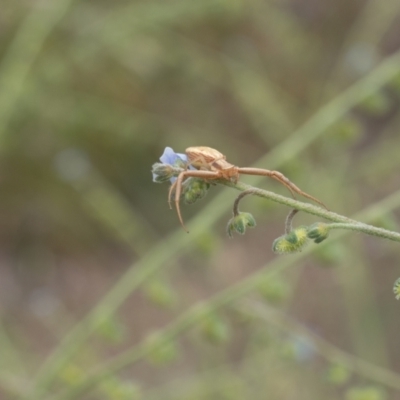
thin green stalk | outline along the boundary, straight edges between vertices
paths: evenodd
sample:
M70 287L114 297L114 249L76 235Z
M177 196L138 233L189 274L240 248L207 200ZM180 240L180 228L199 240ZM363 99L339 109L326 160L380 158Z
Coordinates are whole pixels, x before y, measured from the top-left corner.
M396 232L377 227L373 227L373 229L369 229L373 226L359 223L358 224L348 223L333 223L329 225L329 230L336 229L344 229L349 230L356 231L383 238L396 241L400 241L400 234Z
M17 107L18 102L24 91L24 86L34 63L38 56L43 46L45 41L49 36L54 28L64 16L72 0L68 0L52 1L50 0L46 2L33 2L32 10L28 14L22 22L8 46L5 50L0 63L0 136L1 150L3 150L4 137L8 126ZM2 356L3 360L16 365L21 371L25 369L26 362L14 348L4 331L4 327L0 326L0 340L2 343ZM21 382L14 385L10 383L8 377L1 376L0 379L2 388L11 393L11 391L20 392Z
M394 78L400 71L400 50L387 58L370 73L352 85L321 108L308 120L299 128L298 128L289 139L276 146L264 157L255 164L259 166L266 165L270 169L294 158L300 152L306 148L332 125L343 117L355 106L361 101L381 89L381 87ZM254 182L258 182L261 180L254 178Z
M40 370L35 380L35 386L28 398L41 400L43 395L62 369L95 330L103 320L110 317L129 295L151 276L162 268L167 261L181 252L190 250L196 238L203 232L209 230L222 214L227 210L230 198L228 193L224 192L214 198L192 222L192 232L189 236L179 229L158 244L147 254L132 266L120 280L85 319L74 327L51 355ZM400 51L384 61L370 74L352 86L323 107L311 118L285 141L257 162L258 166L266 165L270 168L276 168L293 158L323 134L325 130L342 117L363 99L378 90L395 76L400 70ZM261 181L262 177L252 177L248 180L254 184Z
M300 211L296 209L293 209L288 215L286 218L285 223L285 234L289 234L292 230L292 223L294 216Z
M17 106L17 103L23 92L25 83L34 63L38 56L45 42L55 27L64 16L73 0L64 0L35 2L32 10L22 23L14 38L10 44L3 57L0 66L0 140L3 140L4 135L8 125Z
M268 323L276 326L283 330L307 339L315 348L318 353L331 363L336 363L362 376L396 390L400 390L400 376L394 372L385 368L378 366L346 352L335 346L323 338L279 311L259 302L252 302L242 310L253 317L257 317L264 320Z
M341 47L340 52L336 57L335 63L326 81L326 88L322 91L326 93L328 89L332 89L332 82L339 90L344 81L344 77L348 75L349 62L345 59L353 52L359 50L366 51L370 58L369 62L374 63L380 52L379 45L382 39L388 31L397 17L400 7L400 3L396 0L387 0L383 8L380 0L367 0L357 18L350 29ZM353 67L355 75L360 72ZM344 74L347 70L347 75Z
M241 182L235 183L225 181L221 181L222 184L244 191L239 195L238 199L242 198L244 194L251 194L268 199L287 206L299 211L301 211L335 222L329 225L329 229L345 229L359 232L395 241L400 241L400 233L369 225L327 210L321 208L309 203L304 203L294 199L279 195L279 194L250 186Z
M254 290L262 279L271 278L288 268L296 266L298 262L313 252L316 246L309 246L301 252L288 257L280 257L269 263L260 270L233 286L218 293L206 301L197 304L189 309L159 332L158 337L158 343L163 343L174 340L182 333L199 322L206 315L232 303L238 299ZM99 383L106 377L111 376L127 366L139 361L155 350L147 340L135 346L100 366L90 373L85 380L78 385L68 389L59 395L51 396L47 400L70 400L78 398ZM366 221L374 219L400 206L400 190L380 202L359 213L355 217ZM319 249L346 235L348 231L340 231L335 237L319 245ZM298 206L304 203L289 199ZM332 218L336 218L337 214L322 210L325 213L333 214ZM295 205L291 202L290 206Z

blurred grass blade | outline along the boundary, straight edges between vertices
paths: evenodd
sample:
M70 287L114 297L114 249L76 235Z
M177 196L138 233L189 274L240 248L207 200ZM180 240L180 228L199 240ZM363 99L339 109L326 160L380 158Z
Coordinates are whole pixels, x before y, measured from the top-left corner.
M36 5L22 23L10 44L3 57L0 66L0 147L8 126L17 105L18 101L24 90L24 85L31 69L42 48L44 43L54 28L64 16L72 0L65 0L51 1L41 2L35 2Z

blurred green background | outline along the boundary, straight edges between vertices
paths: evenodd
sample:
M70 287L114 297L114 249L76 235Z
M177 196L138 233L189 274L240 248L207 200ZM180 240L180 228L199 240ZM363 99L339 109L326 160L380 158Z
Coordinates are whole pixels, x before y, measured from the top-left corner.
M168 185L153 184L150 170L168 145L181 154L188 146L210 146L224 153L232 164L280 170L305 191L322 200L333 211L350 216L397 192L400 182L400 56L400 3L396 0L335 0L148 0L102 0L0 1L0 349L0 399L51 399L59 393L72 393L92 370L146 340L154 340L153 332L175 321L193 305L204 302L265 269L277 272L217 310L197 320L161 347L106 373L90 392L69 395L77 399L227 399L314 399L379 400L400 398L399 306L392 293L393 282L400 276L398 244L357 234L327 241L303 257L273 255L271 242L283 233L287 209L259 198L247 198L240 207L256 216L258 226L242 237L226 238L225 229L237 191L223 187L212 187L206 199L181 210L191 232L187 236L167 203ZM368 222L399 231L397 203ZM265 178L259 187L287 195L285 188ZM295 224L312 224L316 217L299 214Z

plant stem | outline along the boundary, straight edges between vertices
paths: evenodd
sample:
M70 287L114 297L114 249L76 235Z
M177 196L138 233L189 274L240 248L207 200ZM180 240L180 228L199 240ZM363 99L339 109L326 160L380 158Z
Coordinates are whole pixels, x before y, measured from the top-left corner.
M306 340L313 346L318 353L331 363L336 363L354 372L367 378L387 386L396 390L400 390L400 379L399 375L392 371L376 365L342 350L297 322L277 310L267 306L265 303L251 301L241 310L254 317L265 320L269 324L274 325L283 330Z
M395 241L400 241L400 233L380 228L364 223L358 221L324 209L309 203L306 203L268 191L250 186L241 182L234 183L227 181L218 181L218 183L243 191L242 195L238 196L237 200L242 198L246 195L251 194L271 200L278 203L283 204L297 210L305 212L325 219L334 222L335 224L330 225L330 228L339 228L356 231L375 236Z
M285 223L285 234L289 234L292 230L292 222L294 217L299 211L298 209L294 209L290 211L290 212L286 218Z
M247 189L245 190L235 199L233 207L233 216L236 217L239 213L239 204L242 199L247 195L256 194L256 193L252 187L251 189ZM292 228L292 223L294 216L298 213L299 209L293 209L288 215L285 222L285 234L289 234L291 232Z
M248 190L245 190L235 199L233 207L233 215L234 217L238 216L239 212L239 204L242 199L246 196L254 193L255 192L251 189L246 189Z
M11 119L18 105L18 101L26 88L26 82L33 65L39 54L46 40L67 12L73 0L61 0L59 1L47 1L44 8L40 2L32 2L32 10L23 21L10 44L3 55L0 65L0 142L3 147L4 137Z

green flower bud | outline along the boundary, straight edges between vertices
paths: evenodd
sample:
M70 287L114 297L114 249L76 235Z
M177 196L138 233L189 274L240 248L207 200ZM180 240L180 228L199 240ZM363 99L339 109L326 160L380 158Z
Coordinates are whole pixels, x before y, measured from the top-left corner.
M339 121L335 124L329 129L329 139L336 146L350 145L354 143L360 138L363 133L363 130L360 122L357 118L347 116L346 118Z
M149 281L151 282L145 286L145 293L148 299L154 304L161 307L166 308L172 308L176 304L177 300L176 292L174 291L168 283L157 279Z
M160 365L169 363L177 359L178 355L178 349L176 343L163 338L161 334L156 333L149 336L146 341L148 346L150 347L149 360L156 365Z
M210 231L206 231L195 239L196 249L201 257L209 257L213 255L220 247L220 239L218 235L214 232Z
M327 372L327 380L334 385L342 385L348 382L351 376L351 372L346 366L339 364L333 364L335 365L331 365Z
M376 92L369 96L362 101L360 105L363 109L372 115L377 116L382 115L390 110L391 102L388 96L382 92Z
M287 298L290 289L288 284L281 278L277 277L273 278L270 277L262 279L257 286L259 294L265 298L269 303L277 304L281 302Z
M152 167L153 181L157 183L162 183L170 181L170 180L174 175L174 171L171 165L159 163L155 163Z
M100 389L103 394L107 395L108 400L138 400L142 398L140 387L136 383L130 382L125 382L120 380L113 377L109 377L101 383Z
M201 199L206 195L209 188L210 188L210 184L202 179L191 178L188 179L183 188L184 195L183 193L184 200L186 204L192 204L197 201Z
M343 263L347 259L349 250L341 243L337 242L333 242L328 246L319 247L314 253L314 255L320 263L320 267L336 267Z
M275 253L282 254L290 254L296 252L301 251L308 241L308 237L307 234L308 230L306 226L301 226L291 231L289 234L277 238L273 243L272 249Z
M74 364L67 364L61 371L59 375L59 377L65 384L73 386L79 384L83 379L84 381L85 374L85 370L78 366Z
M346 400L383 400L387 399L386 392L382 389L378 387L372 386L366 387L354 387L347 390L345 397Z
M393 79L392 77L392 79L389 83L392 89L393 88L398 94L400 91L400 73L397 73Z
M231 334L229 325L225 322L226 321L214 312L206 317L202 323L201 331L206 340L214 344L217 344L225 342L230 338Z
M307 236L311 239L313 239L315 243L319 243L326 239L328 237L329 233L329 225L325 223L319 222L312 225L308 228L308 231Z
M236 232L242 235L245 233L247 227L254 227L256 226L256 222L252 214L245 212L238 212L240 213L236 216L235 216L228 222L226 230L229 237L231 238L233 237L233 233Z
M395 296L398 301L400 298L400 278L398 278L395 282L394 284L393 291L396 296Z
M103 338L113 343L119 343L124 339L125 335L125 329L123 325L120 321L113 317L109 317L102 322L98 327L97 334Z

